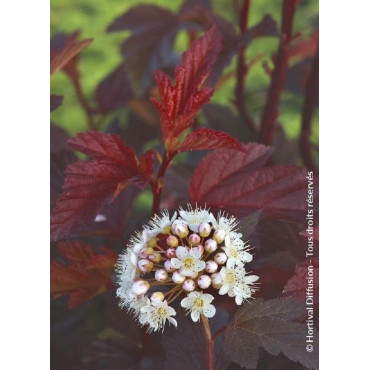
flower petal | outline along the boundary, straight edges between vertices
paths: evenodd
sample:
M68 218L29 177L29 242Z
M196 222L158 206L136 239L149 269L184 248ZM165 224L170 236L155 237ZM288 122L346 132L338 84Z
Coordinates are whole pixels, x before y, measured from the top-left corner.
M247 276L243 279L245 283L249 284L253 283L258 280L259 280L259 276L253 275L249 275Z
M234 258L230 257L229 257L227 261L226 266L228 269L232 269L235 265L235 261L236 262Z
M210 305L206 306L208 307L203 308L203 313L206 317L210 318L214 316L216 312L215 306L210 304Z
M195 322L199 321L200 315L199 311L195 311L195 310L191 312L191 317L194 322Z
M241 305L243 300L241 296L235 296L235 301L237 305Z
M179 246L176 250L176 255L179 259L183 260L182 259L186 258L189 254L188 250L184 247L183 246Z
M196 271L201 271L205 269L205 265L206 265L205 261L201 260L197 262L196 267Z
M195 259L197 259L198 260L201 256L201 252L200 248L191 248L189 252L189 255Z
M178 260L180 259L175 258L171 258L171 263L174 268L178 269L182 267L182 261Z
M229 290L229 284L225 284L220 288L219 293L221 295L225 295Z
M195 272L191 270L181 269L180 273L185 276L190 277L192 277L194 273Z
M174 325L176 327L177 327L177 323L176 319L172 318L174 317L169 317L168 319L170 323Z
M204 302L209 303L213 301L214 299L214 297L210 294L206 294L208 293L204 294L203 293L202 297L204 301Z
M135 266L136 266L137 262L138 259L136 254L135 253L131 253L130 258L131 263Z
M182 303L180 303L183 308L189 308L191 304L192 300L188 297L184 298L181 302Z

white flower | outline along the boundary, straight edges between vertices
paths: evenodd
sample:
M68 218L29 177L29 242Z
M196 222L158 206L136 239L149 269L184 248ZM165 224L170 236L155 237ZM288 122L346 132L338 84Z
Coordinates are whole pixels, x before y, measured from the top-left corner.
M139 322L143 325L149 324L149 332L154 331L163 330L165 325L167 321L177 327L177 322L172 316L176 316L176 311L172 307L168 305L167 301L154 301L141 308L140 311Z
M181 208L179 212L180 215L182 220L184 220L186 224L187 224L191 231L196 232L200 231L199 230L199 226L203 223L207 223L212 221L211 214L205 209L200 209L196 208L193 210L191 206L192 205L188 205L188 210L185 210Z
M252 294L255 290L250 287L254 285L252 284L260 278L255 275L247 275L243 267L236 266L232 268L223 267L220 272L220 275L222 279L222 285L219 290L220 295L228 294L229 297L235 297L235 302L239 305L246 299L251 297Z
M242 234L236 232L238 224L238 222L236 218L232 216L228 217L223 216L225 214L220 212L218 215L218 219L216 220L214 216L211 213L211 221L210 221L215 229L216 230L222 230L225 232L226 236L229 235L234 238L241 238Z
M171 225L177 217L177 212L174 213L171 219L170 219L168 210L163 210L160 216L156 215L154 217L149 223L150 227L154 230L155 230L159 233L168 233L170 229Z
M231 268L235 266L242 266L246 263L251 262L253 257L247 250L247 248L242 240L238 238L233 239L229 236L226 236L225 241L225 247L222 248L227 256L228 257L226 267Z
M193 291L185 298L181 302L181 306L191 312L191 317L194 322L199 321L200 316L202 313L205 317L210 318L214 316L216 312L215 306L210 303L215 299L212 295L208 294L204 294L201 292Z
M130 245L132 248L133 252L137 255L139 255L140 251L145 247L146 247L149 242L155 237L159 234L159 230L155 229L151 229L147 227L144 227L142 232L141 233L137 233L135 237L133 237L130 241Z
M171 263L176 269L180 269L180 273L185 276L190 276L188 277L196 276L198 272L204 270L205 266L205 261L201 260L201 253L200 249L196 248L192 248L188 251L185 247L179 246L176 250L176 254L177 258L172 258Z

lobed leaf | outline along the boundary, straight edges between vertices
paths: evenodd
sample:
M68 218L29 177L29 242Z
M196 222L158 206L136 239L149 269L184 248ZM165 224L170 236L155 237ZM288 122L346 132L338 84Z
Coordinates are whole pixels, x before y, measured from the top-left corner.
M308 269L310 265L312 267L313 279L313 292L314 304L318 307L319 299L319 258L313 258L311 262L305 261L297 265L295 271L295 275L289 279L284 288L282 294L285 297L293 297L298 299L302 301L306 301L306 291L308 284L307 278L308 274Z
M210 150L224 148L228 148L239 149L241 145L238 140L234 138L225 132L206 128L203 128L189 133L177 148L176 151L181 152L201 150Z
M189 189L190 198L193 203L206 204L212 208L224 209L238 216L244 216L255 210L264 210L265 215L286 216L294 218L302 218L306 210L307 181L305 168L294 166L278 166L263 167L272 152L271 148L257 144L246 144L241 152L234 149L221 149L206 156L200 163L194 172Z
M125 63L121 63L118 67L114 69L111 73L102 80L97 87L95 94L95 97L98 105L97 109L99 113L107 113L122 107L126 105L129 100L133 98L133 93L127 75Z
M146 153L139 162L133 149L125 144L119 136L92 131L78 134L75 138L69 140L69 144L75 149L94 158L90 160L81 160L67 167L62 194L57 201L51 217L51 232L53 240L59 240L84 229L88 223L94 219L102 207L113 200L129 183L142 188L150 179L153 169L154 155L150 152Z
M261 144L248 144L243 146L243 150L239 151L231 149L222 149L209 154L200 162L193 174L189 190L189 194L192 201L202 203L208 200L209 194L221 184L235 175L241 174L245 174L264 165L274 150Z
M117 254L108 249L102 249L105 254L97 254L91 246L79 241L72 242L64 242L58 245L62 255L71 263L66 264L56 260L51 261L50 280L51 278L51 294L53 298L63 295L70 294L69 303L69 307L71 308L83 303L97 295L106 291L110 283L110 277L117 259Z
M162 72L158 71L155 75L159 90L160 100L153 98L152 100L160 114L162 130L163 135L165 139L176 138L186 129L191 125L194 116L203 104L208 102L213 92L212 88L200 88L207 78L214 64L221 47L221 42L219 34L216 27L212 27L206 34L193 43L188 51L183 54L182 59L182 65L177 67L175 71L175 81L174 86L172 86L170 77Z
M141 93L147 89L151 83L153 74L157 69L162 68L167 65L170 61L175 59L175 55L172 49L179 27L178 21L176 15L164 8L149 4L134 7L113 21L106 31L111 32L128 30L132 32L122 45L122 53L124 57L129 77L133 85Z
M259 347L263 347L269 353L276 356L281 352L290 359L295 362L299 362L310 369L318 369L318 333L314 329L314 349L311 353L306 351L306 345L307 325L290 321L301 317L305 312L304 304L292 298L285 298L265 301L261 299L256 299L250 304L246 304L239 309L236 314L231 325L227 328L225 336L225 352L230 355L231 359L240 365L249 369L257 369L259 354Z

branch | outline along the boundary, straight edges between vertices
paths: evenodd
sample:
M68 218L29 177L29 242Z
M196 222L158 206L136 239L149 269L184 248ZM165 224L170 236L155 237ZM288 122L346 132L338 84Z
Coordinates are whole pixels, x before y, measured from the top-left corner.
M251 129L253 133L256 133L256 129L255 124L249 113L245 104L245 94L244 85L245 79L248 73L249 68L245 60L245 53L246 49L244 45L241 45L238 52L237 71L237 78L235 90L235 105L243 122ZM239 19L239 26L241 38L247 29L249 12L250 4L250 0L243 0L243 3Z
M305 99L302 112L302 125L300 139L300 145L301 155L304 163L309 170L316 170L316 168L312 154L312 147L310 143L310 139L312 131L311 128L312 119L316 106L318 102L319 86L319 48L317 45L317 49L312 66L308 79L305 90Z
M68 74L71 80L75 90L77 97L78 100L85 114L87 121L87 125L89 130L96 130L97 126L93 120L91 110L86 99L81 86L80 80L74 76L70 74Z
M288 61L288 47L292 37L293 20L296 7L298 0L284 0L283 4L282 19L282 34L275 62L275 67L272 75L267 97L267 101L262 116L260 133L259 134L259 141L266 145L270 145L272 141L275 126L278 116L278 109L281 93L283 89L287 71Z

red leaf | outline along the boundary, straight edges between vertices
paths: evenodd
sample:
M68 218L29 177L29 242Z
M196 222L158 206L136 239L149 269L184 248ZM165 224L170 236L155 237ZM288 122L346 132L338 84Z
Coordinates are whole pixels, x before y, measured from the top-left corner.
M173 44L180 26L177 17L170 10L149 4L134 7L113 21L113 22L108 28L108 32L121 31L131 31L130 37L126 38L122 46L122 51L127 69L128 76L133 84L141 94L150 86L155 70L168 66L168 61L174 59Z
M55 95L51 95L50 98L50 112L54 111L56 109L61 105L63 100L63 96Z
M67 294L70 294L69 303L70 308L82 303L107 290L110 283L110 277L117 259L117 255L110 250L103 248L104 254L97 254L90 245L78 241L74 242L66 242L58 246L64 257L72 263L70 264L65 264L55 260L51 261L51 292L52 298Z
M62 194L59 198L52 213L51 224L52 240L58 240L74 233L82 231L87 224L93 220L103 205L112 200L130 183L140 187L144 186L149 181L153 166L153 155L145 154L144 162L140 164L132 148L127 146L118 135L112 135L99 132L86 132L78 134L75 138L69 140L70 145L75 149L93 157L94 160L80 161L68 166Z
M155 155L153 151L151 150L149 150L143 154L140 161L140 166L141 172L145 178L149 181L151 176L153 172L154 160Z
M83 40L81 41L77 41L78 33L73 34L69 35L60 34L55 36L51 42L51 58L50 73L51 75L64 68L68 66L66 65L73 60L77 56L80 51L90 44L93 40L92 38Z
M230 148L239 149L241 146L237 139L222 131L220 131L204 128L189 133L185 138L183 142L177 147L176 151L179 152L191 151L200 150L210 150L224 148Z
M58 248L63 257L64 257L72 262L76 263L80 263L84 264L88 260L95 256L94 248L90 245L79 241L65 241L58 244Z
M219 33L215 27L212 27L205 35L193 43L188 51L183 54L182 59L183 64L175 69L175 83L172 87L170 77L159 71L155 75L158 86L161 100L152 99L160 114L163 135L165 139L171 138L177 138L179 134L191 125L194 116L201 106L208 102L213 92L211 88L200 88L210 73L221 48L221 42Z
M295 274L286 284L282 293L283 297L294 297L302 301L306 301L306 291L308 287L308 282L307 278L308 276L309 268L312 269L313 279L313 292L312 292L315 306L319 304L319 258L313 258L311 263L308 261L306 261L297 265L295 270Z
M95 95L96 100L98 104L98 113L107 113L111 111L125 106L128 101L133 98L133 93L129 83L125 65L126 64L122 63L100 82L96 90Z
M114 195L117 190L122 190L129 180L129 176L123 167L108 161L94 160L92 161L79 161L67 167L66 172L67 175L64 182L62 195L58 199L51 215L51 235L53 240L59 240L67 237L75 233L82 231L87 224L92 221L103 206Z
M307 173L305 168L294 166L282 166L262 167L272 152L271 148L255 144L244 145L244 152L231 149L221 149L206 156L200 163L193 175L189 190L190 197L193 203L206 204L211 207L225 209L238 216L247 215L254 210L263 209L265 214L271 215L288 216L301 218L306 211L307 181L306 177Z
M68 142L72 148L96 159L109 159L114 161L136 171L138 163L134 150L123 142L119 135L111 134L107 134L102 132L92 131L88 131L78 134L73 138L68 140Z
M208 154L200 163L194 172L189 189L190 199L195 202L203 200L224 181L236 174L243 174L260 167L264 165L274 150L261 144L244 144L243 151L231 150L221 150Z

